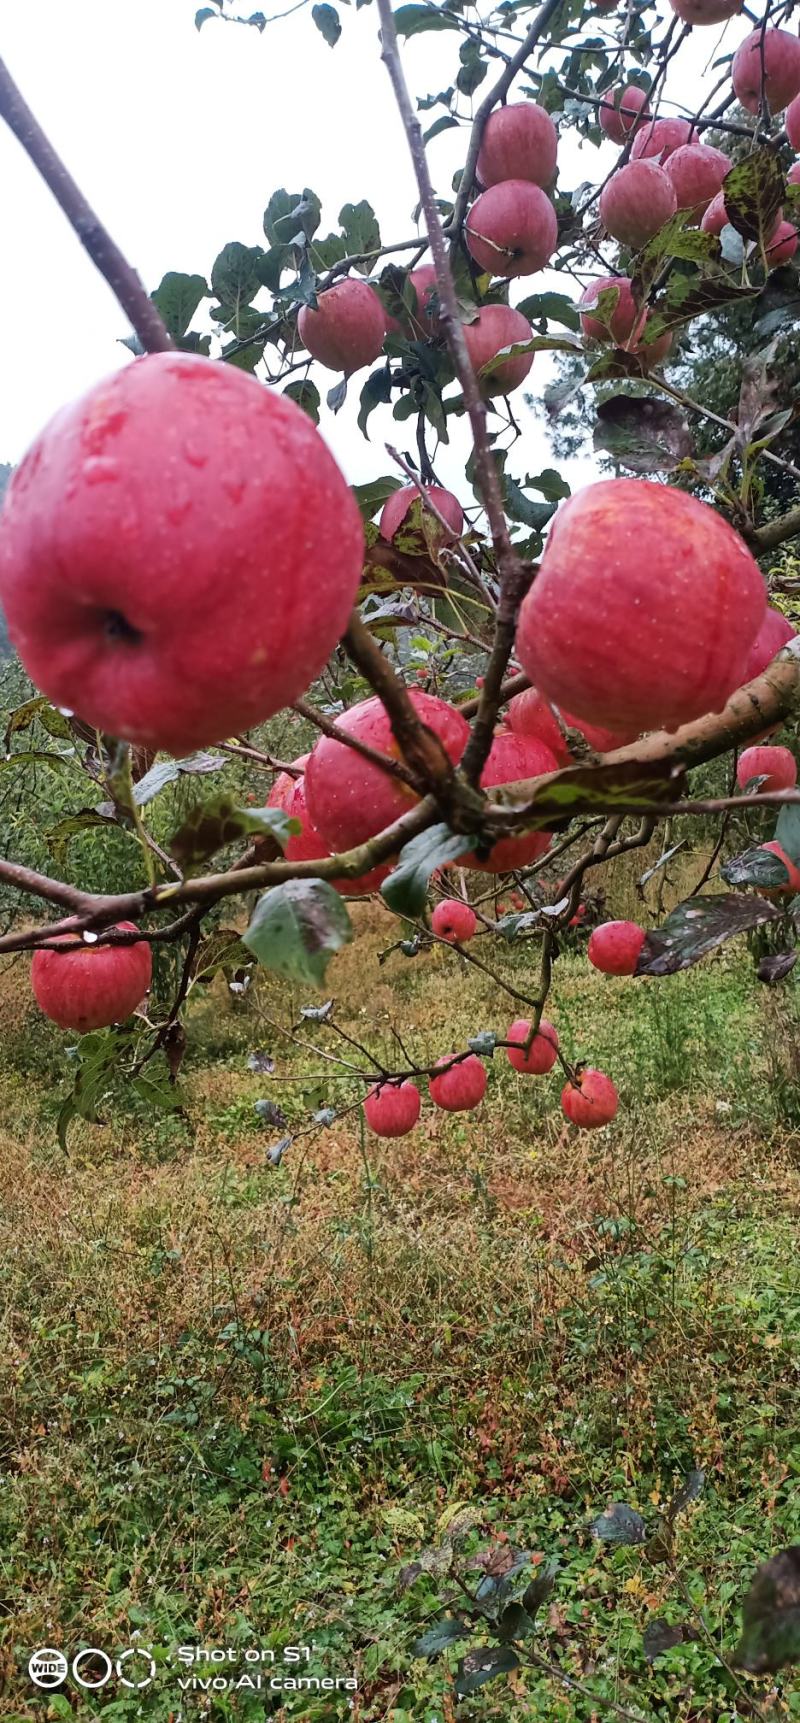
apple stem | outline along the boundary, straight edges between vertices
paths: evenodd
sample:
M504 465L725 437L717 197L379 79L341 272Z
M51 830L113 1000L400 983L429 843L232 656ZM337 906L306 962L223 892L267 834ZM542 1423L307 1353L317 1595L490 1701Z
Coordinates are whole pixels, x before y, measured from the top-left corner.
M19 91L4 62L0 59L0 114L16 137L53 194L79 239L126 313L137 338L146 352L173 351L174 344L156 308L136 272L128 262L74 181Z

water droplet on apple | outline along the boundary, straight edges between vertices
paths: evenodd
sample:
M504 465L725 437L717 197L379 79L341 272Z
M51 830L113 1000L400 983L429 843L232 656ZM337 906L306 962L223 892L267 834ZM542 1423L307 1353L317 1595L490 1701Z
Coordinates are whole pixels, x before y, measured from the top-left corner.
M85 943L90 944L97 943L99 936L98 934L87 930L83 932L82 937Z
M86 484L93 486L104 483L114 483L120 478L120 466L118 461L109 457L93 456L84 462L83 475Z

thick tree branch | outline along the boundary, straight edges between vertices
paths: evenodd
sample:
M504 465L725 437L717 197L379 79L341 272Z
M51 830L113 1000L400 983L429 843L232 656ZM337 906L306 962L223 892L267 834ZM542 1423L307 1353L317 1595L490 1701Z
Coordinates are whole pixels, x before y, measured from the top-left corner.
M751 541L755 549L762 552L774 549L787 540L800 535L800 506L796 506L779 519L765 524L753 532Z
M20 93L4 62L0 59L0 113L47 184L86 250L114 293L146 352L172 351L174 344L154 304L148 295L139 277L115 243L71 176Z

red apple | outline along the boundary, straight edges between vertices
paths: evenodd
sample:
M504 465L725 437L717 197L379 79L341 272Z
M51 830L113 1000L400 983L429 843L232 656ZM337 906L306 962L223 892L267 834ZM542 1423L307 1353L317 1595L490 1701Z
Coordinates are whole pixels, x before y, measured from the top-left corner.
M434 908L431 919L432 930L438 937L450 943L464 943L472 938L478 925L476 915L469 905L459 899L446 899L439 902Z
M786 30L771 28L764 30L759 26L741 43L733 58L731 73L734 92L740 102L749 112L756 114L760 107L763 87L768 109L773 114L782 111L800 92L800 39Z
M415 339L432 337L441 333L441 320L438 308L438 288L435 266L427 263L409 271L408 279L415 292L414 310L408 310L402 319L385 313L386 333L404 334Z
M500 730L495 736L489 755L480 777L481 787L485 789L508 785L556 771L559 763L549 748L537 738ZM460 866L490 873L509 872L528 865L547 851L552 834L535 830L520 836L504 838L495 843L485 859L479 859L471 852L458 860Z
M297 326L300 339L312 357L328 369L342 371L348 376L371 363L380 353L386 333L386 316L380 300L369 283L348 276L320 294L316 309L306 304L300 310Z
M710 146L698 143L679 147L670 154L665 165L665 170L675 189L678 209L690 211L693 226L697 225L711 202L720 191L724 180L731 168L730 158L721 151Z
M511 1024L507 1032L506 1041L520 1043L506 1049L509 1061L513 1068L523 1074L545 1074L551 1070L556 1061L559 1042L558 1034L553 1024L546 1018L542 1018L527 1054L524 1049L531 1027L531 1020L517 1019Z
M719 191L708 205L701 219L700 226L702 231L716 235L720 234L724 226L730 224L726 209L723 191Z
M476 171L480 184L487 189L501 182L526 180L546 189L555 179L558 134L548 112L532 101L511 104L496 109L490 114L483 133Z
M636 85L629 84L610 92L603 97L598 112L599 122L602 130L616 144L623 144L640 114L649 118L648 95Z
M141 1003L150 985L152 968L151 947L145 940L127 946L81 942L78 935L54 935L54 943L64 947L63 951L39 949L34 954L31 967L31 987L42 1012L62 1028L74 1030L81 1034L127 1020ZM116 924L116 931L136 932L135 923L125 921Z
M791 185L800 183L800 162L796 162L789 168L787 175L787 183Z
M672 728L725 706L764 618L766 598L762 574L742 539L712 508L676 488L638 479L614 479L589 485L562 505L552 526L539 573L522 604L515 646L527 676L559 707L579 708L592 721L618 730Z
M448 1067L441 1075L430 1078L429 1092L434 1104L441 1109L452 1112L472 1109L477 1106L484 1096L487 1085L487 1075L484 1065L476 1055L471 1054L454 1064L450 1063L456 1055L450 1054L437 1061L437 1068L443 1066Z
M557 218L552 204L540 187L525 179L513 179L491 186L477 198L468 215L465 226L465 238L469 250L479 267L494 276L509 278L533 274L545 267L556 248L558 236Z
M695 26L711 26L724 22L741 12L744 0L669 0L673 10L685 23Z
M593 930L589 940L587 955L590 963L602 973L618 976L626 976L634 973L646 937L644 929L630 921L621 920L603 923Z
M677 199L675 190L666 172L656 162L648 160L631 160L614 174L604 187L600 197L599 210L601 219L606 229L619 243L636 250L646 243L677 210Z
M786 111L784 123L789 143L792 149L796 151L800 150L800 93L790 101ZM797 183L797 179L792 180L792 176L800 168L800 164L795 164L789 172L788 178L790 183Z
M463 326L464 338L473 368L479 376L481 391L484 395L507 394L520 385L528 375L533 361L533 352L522 353L511 356L485 377L480 377L481 368L507 347L532 341L532 326L520 311L502 304L489 304L482 307L474 321Z
M364 1100L363 1109L367 1123L376 1135L387 1138L396 1138L408 1134L416 1124L420 1115L421 1101L419 1090L411 1080L398 1083L388 1081L374 1087Z
M580 927L586 917L587 911L587 907L585 903L580 903L574 915L569 919L568 926L572 928Z
M768 265L771 270L791 260L798 248L798 232L796 227L787 220L780 220L766 245L766 253Z
M508 706L508 723L516 734L538 737L550 749L559 765L567 766L575 763L574 759L562 734L550 704L534 687L513 697ZM635 739L636 732L616 733L587 723L573 715L562 712L563 721L569 728L579 731L593 750L599 753L609 752Z
M663 163L673 151L682 146L696 142L698 135L689 120L674 118L658 118L638 128L631 149L631 160L654 157Z
M416 805L418 797L408 785L390 775L344 743L322 735L311 752L306 771L306 789L309 811L314 824L334 852L353 847L376 835ZM337 719L338 728L398 762L402 757L385 708L377 696L351 707ZM420 719L437 734L454 764L460 759L470 733L466 720L452 706L415 688L408 693Z
M759 847L776 857L781 861L787 870L788 878L785 884L768 887L762 886L758 888L761 895L769 897L800 893L800 870L777 841L772 840Z
M764 781L759 787L759 791L778 791L794 787L797 782L797 764L789 748L778 746L756 746L744 749L737 763L737 784L744 789L753 779L763 777Z
M384 504L379 523L380 535L387 541L392 541L413 505L420 500L420 494L416 486L410 485L394 491ZM453 493L437 485L425 486L425 492L449 526L455 536L460 536L464 527L464 514L460 503Z
M780 650L791 640L795 638L796 631L793 624L778 610L769 605L757 635L750 648L742 672L742 685L760 675Z
M569 1081L562 1090L561 1104L566 1117L574 1124L587 1129L603 1126L614 1117L618 1107L618 1093L612 1080L599 1070L587 1068L579 1073L574 1083Z
M288 400L234 366L178 352L139 358L59 413L43 431L15 472L6 496L0 552L0 596L16 648L29 675L56 706L69 708L106 733L179 756L247 729L296 700L321 670L347 624L363 566L363 528L351 491L308 416Z
M289 836L284 853L287 861L309 861L328 858L333 852L314 825L307 808L305 777L281 773L276 778L266 804L270 807L278 807L301 823L302 832ZM329 882L342 896L365 896L377 890L392 868L392 862L387 862L354 879L336 879ZM305 766L310 756L306 755L292 763Z
M631 279L624 276L597 278L586 286L578 307L586 307L591 311L603 294L615 290L616 298L613 308L602 316L594 317L581 310L581 322L583 333L588 337L601 341L612 341L618 346L637 354L648 367L658 363L665 357L672 344L672 336L669 332L650 344L645 341L650 312L637 307L633 296Z

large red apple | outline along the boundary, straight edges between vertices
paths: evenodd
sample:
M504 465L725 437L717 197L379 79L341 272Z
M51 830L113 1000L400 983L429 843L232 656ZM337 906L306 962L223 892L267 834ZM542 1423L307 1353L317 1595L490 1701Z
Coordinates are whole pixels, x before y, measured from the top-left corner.
M152 968L151 947L145 940L127 946L79 942L78 935L62 935L54 937L54 943L65 946L63 951L39 949L34 954L31 967L31 985L40 1010L62 1028L75 1030L81 1034L127 1020L141 1003L150 985ZM116 931L136 932L135 924L127 921L116 925Z
M463 325L464 338L473 368L479 375L483 366L505 349L513 345L530 342L532 338L531 325L520 311L500 303L482 306L475 321ZM481 392L486 396L509 393L523 382L530 370L533 362L533 352L512 355L484 377L479 377Z
M558 761L546 744L537 738L502 729L496 734L487 760L480 777L481 788L488 790L541 776L558 770ZM502 839L494 844L485 859L478 859L473 852L459 858L459 865L490 873L509 872L528 865L544 853L549 845L552 833L536 831Z
M418 799L413 790L344 743L323 735L312 750L306 769L306 791L312 821L334 852L351 848L373 837L415 806ZM377 696L351 707L337 719L338 728L387 756L390 762L402 759L385 707ZM413 689L408 694L421 721L436 733L453 763L458 763L470 733L466 720L447 702Z
M675 189L663 168L656 162L648 160L632 160L615 172L602 191L599 204L600 217L607 231L621 244L637 250L651 238L678 209Z
M750 648L743 668L741 680L743 684L759 676L780 650L791 640L795 638L796 631L792 623L778 610L773 607L768 606L760 628Z
M589 962L602 973L617 976L626 976L634 973L646 936L643 928L631 921L620 920L603 923L594 929L590 937L587 952Z
M325 367L348 375L370 364L380 353L386 333L386 317L381 301L371 286L365 281L349 277L338 282L319 295L316 309L306 304L300 309L297 326L299 337L309 353Z
M569 499L555 517L539 573L523 603L516 636L516 652L529 679L561 708L578 708L592 721L619 730L672 728L724 706L732 688L738 685L746 658L764 618L766 598L762 574L742 539L713 509L676 488L638 479L613 479L592 484Z
M530 688L513 697L508 706L508 722L512 730L519 735L536 737L550 749L559 765L567 766L575 763L549 702L536 688ZM593 750L599 753L609 752L635 739L636 731L615 732L593 725L574 715L562 712L561 716L565 725L580 732Z
M480 1059L472 1053L453 1065L454 1054L450 1054L437 1061L437 1066L447 1067L438 1075L430 1078L429 1093L435 1105L443 1110L454 1111L470 1110L478 1105L484 1096L487 1085L487 1073Z
M796 151L800 150L800 93L792 99L787 108L784 123L789 143L792 149ZM792 174L800 164L795 164L788 175L790 183L797 183L792 180Z
M169 353L140 358L57 414L36 440L15 473L7 494L0 537L0 595L14 643L28 673L50 700L111 735L180 755L250 728L298 698L320 671L347 624L363 565L363 528L351 491L306 413L238 368L192 355Z
M550 115L534 101L510 104L493 110L484 129L476 170L480 184L487 188L505 181L527 180L545 189L552 184L556 173L557 133Z
M419 1090L412 1081L407 1080L400 1083L385 1082L374 1087L365 1098L363 1109L367 1123L376 1135L387 1138L394 1138L406 1135L413 1129L420 1115L421 1101Z
M638 128L631 149L631 160L655 157L663 163L676 148L696 142L698 136L690 121L675 117L656 119Z
M591 1129L605 1125L614 1117L618 1107L618 1093L614 1084L608 1076L596 1069L586 1067L578 1076L575 1082L568 1082L562 1091L561 1101L562 1109L569 1120L582 1128Z
M410 485L394 491L384 504L379 523L380 536L391 542L402 525L414 503L420 501L420 493L416 486ZM464 515L460 502L454 494L436 484L425 487L425 492L443 519L447 522L455 536L460 536L464 527Z
M773 231L766 245L766 255L769 268L773 269L791 260L797 250L798 244L798 229L787 220L781 219Z
M675 189L678 209L690 211L692 224L696 226L711 202L720 191L724 180L731 168L731 159L718 149L698 143L679 147L670 154L665 165L665 170Z
M773 114L782 111L800 92L800 39L786 30L774 28L763 30L759 26L744 40L734 55L731 71L733 89L739 101L750 112L756 115L761 104L762 83L768 109Z
M780 746L757 746L744 749L737 763L737 784L744 789L754 778L763 778L764 782L759 785L759 793L793 788L797 782L797 766L794 756L788 748Z
M473 204L465 223L465 238L469 250L479 267L494 276L509 278L532 274L544 268L556 248L558 233L557 219L553 206L541 188L526 179L502 181L484 191Z
M601 129L616 144L623 144L640 115L649 118L648 95L636 85L629 84L623 88L612 91L604 96L599 107L598 116Z
M550 1021L542 1017L527 1053L524 1048L531 1029L531 1020L517 1019L511 1024L507 1032L506 1041L517 1044L506 1048L509 1061L513 1068L522 1074L545 1074L551 1070L558 1056L559 1039L557 1031Z
M685 23L695 26L711 26L724 22L741 12L743 8L743 0L669 0L673 10Z
M290 817L298 820L302 827L301 833L290 835L284 853L286 861L311 861L325 859L333 853L315 826L308 812L304 774L296 777L288 773L281 773L275 778L266 806L281 808ZM364 896L376 891L391 870L392 862L387 862L354 879L336 879L329 882L343 896ZM293 762L297 767L306 765L310 755L306 755Z

